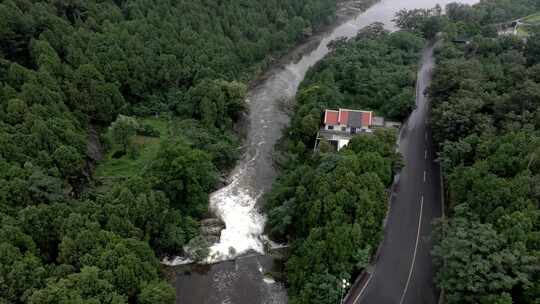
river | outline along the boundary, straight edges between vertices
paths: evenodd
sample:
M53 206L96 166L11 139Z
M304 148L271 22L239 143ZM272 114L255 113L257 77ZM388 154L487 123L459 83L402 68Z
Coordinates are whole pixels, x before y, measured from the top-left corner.
M229 185L212 194L210 200L210 209L225 222L226 228L222 231L219 243L212 246L210 262L225 261L220 263L202 266L197 269L186 271L179 270L176 276L177 303L188 304L231 304L286 303L286 291L281 285L265 277L265 273L274 267L274 261L268 256L257 255L231 259L251 252L264 253L264 239L263 234L265 218L260 212L258 203L260 198L271 186L276 174L273 164L272 153L275 144L280 137L289 120L282 107L282 101L292 99L307 71L329 52L328 43L343 37L352 37L362 28L375 22L383 22L388 30L395 30L392 20L399 9L430 8L438 4L442 6L455 1L445 0L382 0L364 12L360 12L345 22L341 22L326 32L317 35L298 47L282 60L283 64L268 71L259 83L250 90L247 99L249 107L249 123L244 155L230 176ZM476 0L463 0L459 2L474 4Z

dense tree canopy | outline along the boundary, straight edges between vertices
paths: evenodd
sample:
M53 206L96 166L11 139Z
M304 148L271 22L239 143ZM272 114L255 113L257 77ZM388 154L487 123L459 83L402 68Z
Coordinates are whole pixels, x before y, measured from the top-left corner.
M485 0L473 6L456 2L448 4L444 10L438 5L432 9L424 9L402 10L396 16L395 21L397 26L401 29L420 33L425 37L431 39L441 32L450 40L455 39L462 40L478 34L493 38L497 35L497 31L504 24L509 24L515 20L540 11L540 3L535 0Z
M388 200L385 189L391 184L393 162L399 158L395 153L396 132L392 130L381 130L372 136L359 136L353 139L349 147L337 153L332 152L317 154L300 166L287 170L277 182L268 197L269 224L271 235L275 238L292 242L292 253L286 264L290 299L291 303L333 303L339 300L339 283L343 278L350 279L353 273L363 269L382 237L382 222L386 212Z
M175 300L172 288L162 281L159 274L158 257L169 254L181 254L185 245L198 234L197 220L206 212L208 194L216 185L218 171L230 168L238 156L239 139L231 130L245 110L246 81L264 68L289 47L335 17L336 0L310 0L170 1L166 0L68 1L0 0L0 303L171 303ZM93 188L92 171L99 154L100 139L113 151L118 148L125 154L141 136L161 137L153 155L135 175L125 174L109 183L104 191ZM141 116L164 117L170 128L163 134L142 122ZM111 125L109 136L103 136Z
M358 36L347 41L335 42L331 53L309 71L296 97L297 103L292 114L292 122L279 145L275 157L283 171L267 197L268 227L272 238L291 243L291 253L286 262L286 277L291 303L339 303L341 279L349 279L366 267L382 236L382 224L387 208L387 190L392 182L395 171L400 167L401 158L395 149L397 130L379 130L373 135L355 136L346 148L336 153L323 140L318 151L313 153L314 140L321 124L322 112L325 108L335 108L368 109L395 119L403 119L412 109L415 98L414 94L416 66L424 40L417 35L405 32L388 33L377 23L360 32Z
M512 36L498 36L493 31L493 24L529 14L538 9L538 1L484 1L473 7L453 4L447 7L448 15L426 17L444 19L443 36L444 40L437 50L437 64L432 85L429 91L433 106L431 122L435 139L439 143L440 157L445 177L450 220L443 221L433 253L436 261L441 267L436 279L439 286L444 288L449 303L538 303L540 296L540 200L539 192L540 170L538 159L540 143L540 86L539 69L535 50L539 34L534 34L525 40ZM464 37L466 42L455 37Z
M319 129L324 109L349 108L353 109L372 110L376 113L389 119L401 120L408 116L414 107L415 95L416 65L420 57L420 51L424 44L424 40L417 35L402 31L390 33L383 29L382 24L374 24L359 32L358 36L347 41L334 41L332 52L308 72L296 97L296 105L291 121L290 135L283 138L281 145L282 150L301 152L297 149L304 150L298 145L313 146L316 135ZM283 154L278 152L277 162L283 165L287 164L287 153Z

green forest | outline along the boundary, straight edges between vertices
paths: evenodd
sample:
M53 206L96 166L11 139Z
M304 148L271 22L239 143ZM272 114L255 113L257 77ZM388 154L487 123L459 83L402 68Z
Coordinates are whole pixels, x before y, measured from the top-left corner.
M208 214L208 197L238 160L242 137L234 128L247 112L245 98L250 82L288 50L336 18L337 0L178 0L0 0L0 304L93 304L97 303L174 304L176 293L160 272L160 258L183 253L184 246L199 235L199 220ZM485 0L474 6L451 4L445 9L401 11L395 19L401 30L390 34L379 23L369 26L352 39L333 42L330 54L309 71L296 97L290 124L273 155L281 174L265 198L269 233L273 239L290 243L291 251L285 262L285 279L291 304L334 303L340 299L340 279L351 279L367 266L382 237L383 220L387 211L388 189L403 163L395 151L396 131L379 129L373 136L355 137L347 148L335 153L324 141L317 151L312 150L324 109L344 107L371 110L390 119L404 120L413 109L417 62L427 39L440 38L433 83L428 92L433 106L431 122L444 175L448 218L439 222L433 255L439 270L435 279L449 303L540 304L540 30L528 26L526 38L497 35L499 24L538 13L540 4L537 0Z
M101 0L0 0L0 304L33 303L112 303L169 304L175 301L174 289L160 276L159 257L182 253L183 246L198 233L198 219L207 212L208 194L217 186L220 174L234 165L240 140L232 129L245 110L246 82L262 71L286 50L335 18L336 0L245 0L233 1ZM112 178L100 190L95 175Z
M396 135L388 131L354 138L350 145L338 153L323 142L314 154L313 147L324 109L342 107L374 110L377 114L398 120L406 118L413 108L416 65L425 39L440 39L436 52L437 63L433 83L428 92L433 107L430 122L439 150L439 157L444 175L448 218L437 223L433 256L439 270L435 279L438 287L444 290L446 303L479 303L483 304L540 303L540 123L540 34L533 32L524 40L520 37L498 35L498 24L537 12L540 8L538 1L497 1L482 1L476 6L449 4L443 16L441 7L398 12L395 22L402 30L389 35L377 23L360 32L357 38L334 43L332 52L309 72L297 95L291 126L278 146L275 158L281 169L281 174L268 197L268 228L272 237L291 243L291 253L285 261L285 278L291 303L333 303L340 300L340 279L351 279L367 266L382 237L382 223L387 207L387 190L402 163L394 148Z
M540 35L534 34L525 41L514 37L495 37L479 33L472 38L471 44L465 47L446 42L441 48L438 55L438 64L430 94L433 104L433 114L432 121L435 139L440 143L441 155L449 193L447 204L451 211L451 218L443 224L444 233L433 253L443 267L436 278L440 285L446 289L448 303L537 303L540 298L540 67ZM458 16L452 22L461 22Z
M322 142L317 152L313 153L314 142L320 126L324 109L333 109L341 107L370 110L395 119L403 119L412 111L415 99L414 93L417 65L425 40L418 35L402 31L391 33L384 30L381 24L374 24L361 31L355 38L334 43L332 52L309 71L298 92L291 124L277 148L275 158L282 172L267 197L268 227L272 238L291 243L291 252L285 262L285 280L287 284L290 304L321 303L338 303L340 298L339 286L342 279L350 280L366 267L382 238L383 220L387 213L388 190L402 164L401 156L396 151L397 129L380 129L372 136L355 136L347 147L336 153L327 143Z
M355 38L346 41L340 40L333 42L331 53L309 70L296 96L294 111L291 116L291 126L279 145L277 161L280 166L284 166L288 161L288 155L307 157L306 153L312 150L322 119L324 109L348 108L371 110L385 117L398 120L404 119L412 111L415 101L414 95L417 64L420 57L420 51L424 45L424 39L418 35L402 31L390 34L379 24L374 24L361 31Z
M439 223L435 246L432 253L440 269L436 277L437 285L444 290L447 304L497 303L501 304L522 303L540 303L540 64L540 32L532 31L526 39L511 35L498 36L496 24L529 15L540 10L540 3L536 1L486 1L474 6L452 4L447 7L447 15L443 16L420 10L401 13L401 23L412 30L430 37L430 33L442 32L442 41L436 51L437 64L432 85L428 91L432 104L431 124L435 141L439 144L439 154L445 182L448 218Z

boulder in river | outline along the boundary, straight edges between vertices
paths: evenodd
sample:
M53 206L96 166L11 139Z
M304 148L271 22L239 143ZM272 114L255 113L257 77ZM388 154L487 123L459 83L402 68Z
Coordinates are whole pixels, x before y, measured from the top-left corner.
M220 234L221 236L221 231L225 228L225 224L221 220L217 218L210 218L201 220L200 225L200 234L208 243L213 244L219 242Z

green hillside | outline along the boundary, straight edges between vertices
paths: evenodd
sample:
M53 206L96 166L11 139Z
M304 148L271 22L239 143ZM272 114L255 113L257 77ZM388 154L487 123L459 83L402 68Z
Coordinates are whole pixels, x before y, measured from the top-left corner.
M235 164L239 140L231 128L245 110L246 82L266 67L278 56L319 27L335 19L336 0L240 0L236 1L102 0L2 0L0 4L0 303L130 303L149 304L174 302L174 291L159 275L159 256L183 253L183 246L198 234L197 220L207 213L208 194L216 188L219 174ZM97 192L95 177L113 180ZM102 146L106 157L97 163ZM157 115L169 120L148 119ZM90 136L91 130L100 130L99 134ZM87 153L90 148L99 152Z
M521 19L524 22L534 24L540 24L540 13L535 13L537 14L533 14Z

